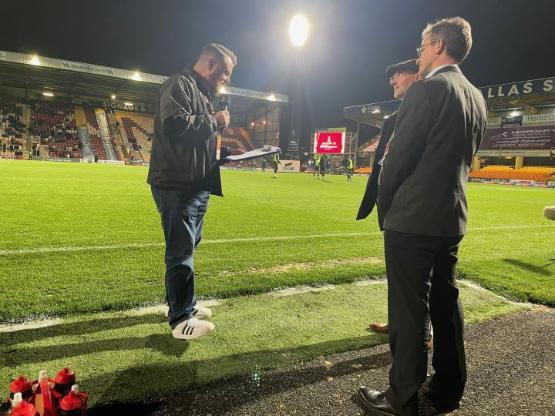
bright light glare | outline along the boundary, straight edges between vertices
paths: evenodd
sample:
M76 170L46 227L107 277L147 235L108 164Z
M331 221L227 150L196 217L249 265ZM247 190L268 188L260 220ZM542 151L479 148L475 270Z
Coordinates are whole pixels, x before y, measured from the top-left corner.
M510 114L511 117L516 117L520 115L520 112L518 111L512 111Z
M55 95L51 92L43 92L43 96L52 97Z
M272 93L272 95L271 93L268 97L267 95L267 100L272 101L276 101L276 97L275 94Z
M308 20L302 15L298 14L293 17L289 25L289 35L291 43L296 47L302 47L305 43L307 39L310 30L310 26Z
M111 97L112 100L115 100L116 99L116 95L114 94L112 94Z
M129 102L124 102L124 105L130 107L134 105L133 103Z
M139 73L140 72L135 72L132 76L132 80L139 81L141 81L141 77Z
M34 55L31 60L30 63L33 65L41 65L41 63L39 57L36 55Z

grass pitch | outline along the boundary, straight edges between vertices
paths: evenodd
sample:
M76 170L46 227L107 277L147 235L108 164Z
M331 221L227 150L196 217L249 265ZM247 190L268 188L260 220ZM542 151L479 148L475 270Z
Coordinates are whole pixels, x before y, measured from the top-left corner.
M237 376L252 377L253 384L264 377L264 370L343 351L358 349L386 342L387 337L365 331L370 321L385 322L387 314L387 286L385 282L366 281L364 285L357 283L340 285L322 290L291 294L271 293L227 299L220 305L213 308L215 314L211 320L217 326L214 333L193 342L176 341L170 335L162 311L144 311L106 312L69 317L48 327L0 333L0 395L7 396L9 381L21 373L33 378L41 368L52 375L65 365L75 369L80 386L89 393L91 406L116 400L126 402L154 399L176 392L182 394L189 387ZM484 290L477 290L463 284L461 290L466 322L472 323L525 309L520 305L513 304Z
M0 321L16 320L37 315L65 315L120 309L163 301L163 240L158 216L145 180L147 169L139 167L70 164L1 160L0 166L0 280L3 290L0 296ZM276 288L308 284L343 283L384 274L382 235L377 228L375 212L365 221L354 221L367 177L355 177L353 183L347 183L344 176L328 176L324 182L304 174L282 174L275 180L270 173L223 171L224 198L211 198L202 242L195 259L198 272L198 292L200 296L222 298L265 292ZM547 260L554 256L555 224L542 217L543 206L554 204L555 192L551 189L521 188L491 185L469 184L470 220L469 231L461 246L459 274L501 294L553 306L555 301L554 265Z
M383 342L386 338L363 331L370 321L386 320L386 283L362 284L348 282L380 278L384 275L383 244L374 213L367 221L354 221L367 178L358 176L349 184L344 177L332 176L321 182L310 175L282 174L274 180L269 173L223 171L225 198L211 198L203 241L196 256L198 295L224 299L215 309L216 332L198 342L184 343L172 339L162 312L139 313L122 309L164 301L162 232L146 181L146 168L0 160L0 324L43 315L63 317L52 326L0 333L0 395L6 395L9 381L23 372L31 378L42 368L53 374L64 365L74 368L93 405L115 400L130 401L157 398L171 390L253 372L258 379L262 370L306 359ZM471 216L470 229L461 247L459 274L507 296L551 305L555 303L552 262L555 225L542 218L543 205L553 205L554 190L506 187L471 184L469 190ZM494 294L463 285L461 292L467 324L524 309ZM271 290L302 285L321 286L329 283L339 284L333 289L277 297Z

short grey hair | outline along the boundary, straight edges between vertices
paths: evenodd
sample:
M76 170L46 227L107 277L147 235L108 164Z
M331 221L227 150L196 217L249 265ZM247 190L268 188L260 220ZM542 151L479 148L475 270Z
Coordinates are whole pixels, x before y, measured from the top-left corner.
M429 35L431 39L429 40L442 40L445 44L447 54L453 58L459 63L463 62L467 56L472 46L472 40L471 27L468 21L460 17L454 17L440 20L433 24L428 24L422 33L422 37Z
M234 67L237 63L237 58L234 52L222 45L217 43L211 43L203 48L201 56L208 56L215 57L223 61L226 57L230 59Z

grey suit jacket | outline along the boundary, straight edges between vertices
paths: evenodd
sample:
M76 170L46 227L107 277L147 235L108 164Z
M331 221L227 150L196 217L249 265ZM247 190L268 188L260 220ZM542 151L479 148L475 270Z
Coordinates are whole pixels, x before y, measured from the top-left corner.
M378 202L378 213L380 228L406 233L433 236L460 236L466 233L467 213L466 185L471 164L486 129L487 119L486 103L480 91L467 80L458 67L444 67L431 77L414 83L408 90L400 106L394 132L389 143L389 152L386 154L379 179Z

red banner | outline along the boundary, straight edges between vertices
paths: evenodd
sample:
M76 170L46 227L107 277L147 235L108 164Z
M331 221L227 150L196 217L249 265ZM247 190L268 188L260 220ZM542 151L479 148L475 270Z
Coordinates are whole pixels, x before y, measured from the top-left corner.
M320 131L315 134L314 147L314 153L325 154L340 154L344 153L345 149L345 132L329 131Z

